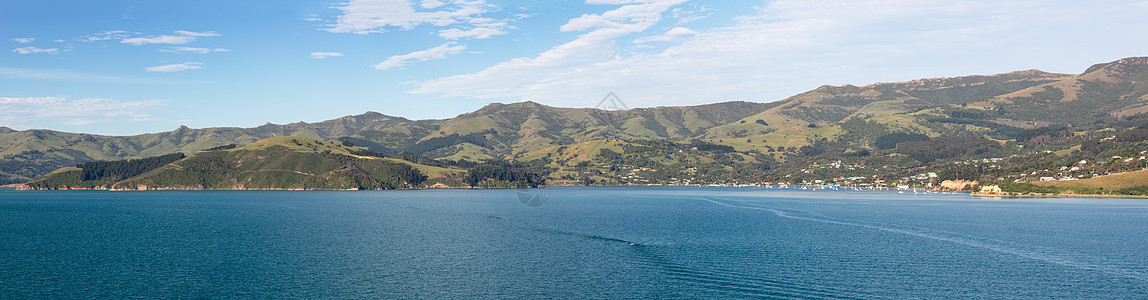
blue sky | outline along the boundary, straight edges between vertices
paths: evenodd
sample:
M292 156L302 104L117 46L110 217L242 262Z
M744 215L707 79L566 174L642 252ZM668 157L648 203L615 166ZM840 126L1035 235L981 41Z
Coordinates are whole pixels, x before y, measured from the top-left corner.
M561 107L592 107L612 91L630 107L691 105L734 100L772 102L824 85L860 85L935 77L992 74L1031 69L1077 74L1092 64L1134 56L1147 56L1148 1L1074 1L788 0L766 1L611 0L567 1L429 0L271 1L96 1L0 0L0 125L22 130L34 128L117 135L167 131L184 124L193 128L312 122L371 111L414 119L449 118L495 102L509 103L528 100Z

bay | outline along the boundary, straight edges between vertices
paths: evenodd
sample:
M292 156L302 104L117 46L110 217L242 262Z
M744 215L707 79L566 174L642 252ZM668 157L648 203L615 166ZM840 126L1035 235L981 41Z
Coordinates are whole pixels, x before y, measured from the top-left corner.
M1141 199L985 199L953 194L900 194L896 192L690 187L558 187L526 190L300 191L178 191L140 192L0 190L0 298L778 298L1143 298L1148 292L1148 201Z

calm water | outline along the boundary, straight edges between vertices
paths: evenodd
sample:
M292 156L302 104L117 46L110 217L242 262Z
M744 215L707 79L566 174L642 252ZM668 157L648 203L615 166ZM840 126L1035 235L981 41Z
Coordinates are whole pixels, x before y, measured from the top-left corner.
M919 195L866 191L803 191L750 188L551 188L547 202L535 208L521 204L515 190L450 190L347 192L37 192L0 191L0 298L498 298L1015 298L1146 298L1148 289L1148 200L1114 199L981 199L958 195Z

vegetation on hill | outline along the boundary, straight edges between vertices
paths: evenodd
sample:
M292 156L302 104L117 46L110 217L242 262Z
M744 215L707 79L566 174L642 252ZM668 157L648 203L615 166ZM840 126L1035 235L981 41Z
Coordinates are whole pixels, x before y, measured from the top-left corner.
M474 187L520 188L534 188L545 184L546 180L545 175L536 172L529 166L512 164L505 162L495 162L476 165L468 170L464 182L468 185Z
M180 153L141 159L89 162L73 168L65 168L26 184L26 188L37 189L296 189L302 190L385 189L417 188L440 183L461 187L465 184L475 187L536 187L545 183L544 175L535 171L529 166L504 162L473 163L429 160L409 154L404 158L389 157L376 152L350 146L346 143L288 136L265 139L242 147L221 147L217 150L202 151L187 157ZM434 165L417 164L418 161L433 162ZM467 166L470 170L460 169L460 165Z
M338 143L300 137L279 137L263 140L243 147L199 152L189 157L179 153L145 159L87 163L80 165L78 170L65 170L28 184L29 188L44 189L81 188L129 189L388 189L421 187L429 177L410 164L378 158L351 156L352 149Z
M89 162L82 164L76 166L81 169L81 180L85 181L94 180L120 180L132 177L160 167L169 163L185 158L184 153L175 153L173 154L147 158L117 161L105 161Z
M1099 192L1086 186L1034 183L1078 181L1146 168L1141 150L1148 148L1148 58L1131 58L1094 66L1078 76L1029 70L996 75L930 79L859 86L826 86L773 103L729 102L697 106L644 108L621 111L551 107L531 102L496 104L451 119L414 121L372 113L316 123L270 124L254 128L179 129L169 132L128 137L110 137L36 130L0 130L0 183L25 181L63 167L98 161L136 159L176 152L199 153L144 173L121 172L114 176L76 177L85 184L118 187L137 186L341 188L403 188L445 183L455 186L520 187L547 184L704 184L771 182L873 186L930 186L945 180L968 180L1016 191ZM52 174L58 181L81 169L65 169Z
M267 138L286 136L296 136L328 140L349 141L352 145L387 155L398 155L403 152L411 152L423 157L478 161L505 157L557 145L607 138L660 138L687 139L709 128L734 121L772 106L764 103L731 102L685 107L666 107L635 109L628 111L608 111L580 108L558 108L526 102L511 104L492 104L478 111L450 119L413 121L371 112L316 123L268 124L253 128L217 128L195 129L184 127L168 132L122 137L67 133L46 130L0 131L0 184L25 182L59 168L91 161L104 161L141 158L178 152L191 153L231 144L246 145Z

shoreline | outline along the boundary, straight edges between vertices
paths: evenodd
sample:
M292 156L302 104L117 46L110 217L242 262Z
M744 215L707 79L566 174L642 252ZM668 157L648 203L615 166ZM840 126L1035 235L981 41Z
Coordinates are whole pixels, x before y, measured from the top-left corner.
M311 189L289 188L262 188L220 189L190 188L161 188L127 189L83 188L37 189L29 188L24 184L9 184L0 186L0 188L10 188L21 191L112 191L116 192L147 191L376 191L399 190L464 190L468 189L477 190L522 189L509 187L452 187L443 185L420 188L376 189L361 190L357 189ZM1148 199L1148 195L1121 195L1099 194L1042 194L1004 195L1000 194L920 188L916 188L915 190L961 194L966 194L971 197L988 198L1123 198ZM783 187L799 189L806 188L814 190L834 190L821 185L787 185L783 186L741 185L721 185L717 186L709 185L648 185L594 185L585 187L697 187L701 188L714 187L736 187L779 188ZM880 191L898 191L894 188L854 187L842 187L839 189L850 189ZM558 187L584 187L581 185L555 185L551 186L541 186L537 188Z
M1122 195L1100 194L1066 194L1062 193L1056 194L1035 194L1013 195L1006 195L987 193L979 193L975 192L970 194L970 196L978 197L999 198L1125 198L1148 199L1148 195Z

